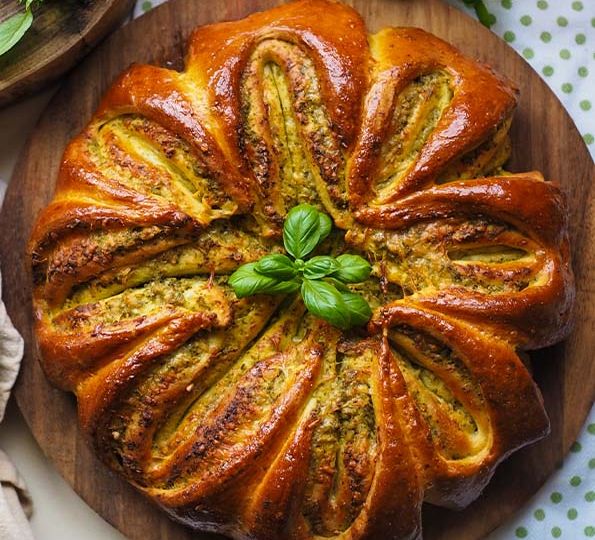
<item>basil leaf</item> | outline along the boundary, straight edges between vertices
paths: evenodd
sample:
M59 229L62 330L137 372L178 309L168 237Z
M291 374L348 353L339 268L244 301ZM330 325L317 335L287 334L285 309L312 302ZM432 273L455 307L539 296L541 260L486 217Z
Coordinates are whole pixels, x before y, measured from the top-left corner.
M335 258L328 256L315 256L306 262L305 264L303 273L304 277L311 279L317 279L328 276L338 269L339 266Z
M371 265L362 257L357 255L347 254L343 254L336 259L340 267L333 273L333 276L346 283L357 283L366 280L369 276L371 272Z
M291 280L283 281L279 281L274 285L267 290L262 292L264 294L291 294L296 292L300 289L301 285L301 281L297 279L293 279Z
M330 217L326 214L322 212L319 212L319 230L320 236L319 243L327 237L330 233L332 229L332 221Z
M320 221L318 209L308 204L300 204L289 211L285 220L283 233L283 237L285 248L294 258L299 259L303 258L316 248L320 240Z
M229 278L229 283L238 298L259 294L288 294L297 291L300 286L299 280L282 281L260 274L255 269L256 263L248 263L237 269Z
M372 312L370 307L366 300L361 296L352 292L342 292L341 295L350 315L351 322L351 326L361 326L367 323L370 319L372 315Z
M338 291L343 292L351 292L351 290L341 281L333 277L325 277L324 281L334 286Z
M263 257L256 263L255 268L256 272L280 280L288 280L296 276L297 270L290 258L282 254L271 254Z
M30 9L25 9L27 10L21 13L17 13L0 23L0 56L9 50L20 40L31 25L33 20L33 16Z
M332 285L324 281L320 281L304 279L301 288L301 292L303 300L309 312L339 328L346 329L350 327L351 322L350 317L350 313L342 297L341 293Z

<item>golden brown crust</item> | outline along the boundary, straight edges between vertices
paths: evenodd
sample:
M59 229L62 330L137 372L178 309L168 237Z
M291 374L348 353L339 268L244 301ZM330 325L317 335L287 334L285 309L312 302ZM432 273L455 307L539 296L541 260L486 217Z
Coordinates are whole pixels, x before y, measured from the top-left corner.
M448 165L486 140L512 113L516 104L516 90L485 66L464 56L453 47L417 28L386 28L371 37L372 54L375 60L371 83L364 106L362 126L351 162L350 173L350 191L356 205L368 200L374 205L391 203L405 195L435 182ZM385 192L377 192L373 183L378 180L378 150L390 134L390 118L398 104L397 97L411 83L422 76L443 71L447 77L451 95L432 131L427 137L415 161Z
M431 341L429 352L422 352L418 360L425 366L430 366L437 343L443 356L443 346L466 367L453 372L450 364L442 367L440 373L459 402L477 415L478 429L489 433L481 449L476 450L476 455L459 460L447 459L440 446L442 436L452 437L450 419L436 414L433 427L437 431L444 429L445 433L431 434L431 423L424 420L419 408L412 408L413 413L408 423L412 439L422 461L428 481L426 499L436 504L458 507L465 506L475 499L489 480L497 464L514 450L528 443L527 437L531 434L534 441L549 433L549 424L538 389L511 345L492 335L479 332L465 323L450 318L440 313L418 308L414 303L404 300L385 306L371 324L385 330L388 348L393 344L402 344L397 337L392 337L391 330L409 336L412 329L428 335ZM468 384L462 384L457 377L464 370L476 386L477 398ZM456 446L464 446L464 440L448 441ZM407 354L406 350L395 354Z
M567 212L561 191L538 173L508 174L501 170L510 150L508 132L517 94L511 83L421 29L390 28L369 37L358 13L332 0L302 0L238 21L202 27L193 32L184 72L134 65L111 86L92 121L65 151L54 199L41 215L30 238L36 329L44 371L55 385L76 393L81 424L100 458L185 525L242 539L311 539L420 538L422 502L462 507L479 495L500 462L513 451L546 435L549 425L539 391L515 350L544 347L567 335L574 295L567 234ZM259 297L238 300L226 282L230 271L279 247L280 227L287 209L304 200L324 209L335 219L334 250L360 250L373 264L373 277L360 289L376 310L367 329L346 335L307 313L299 298Z
M460 264L458 269L471 283L462 284L462 280L441 284L437 291L434 287L413 291L415 301L422 305L464 318L478 325L495 329L513 343L529 349L545 347L560 340L567 334L574 297L573 277L570 265L565 201L558 187L533 173L459 181L432 187L402 198L393 204L378 208L364 208L357 213L358 220L370 227L360 231L352 230L347 234L354 244L371 249L367 237L378 229L400 231L431 221L440 222L457 221L462 215L469 220L479 214L488 218L487 230L465 232L460 224L455 233L443 227L428 233L427 250L434 250L437 244L445 252L443 259L454 266L448 255L451 250L507 245L523 251L524 255L517 260L493 263L482 261ZM504 294L494 294L476 287L483 277L497 284L518 285Z
M225 135L233 148L237 149L239 128L241 120L239 87L241 78L250 54L256 46L264 41L286 41L300 46L312 59L316 67L316 73L321 81L322 96L332 123L344 146L349 146L355 138L358 127L357 120L360 116L361 100L367 86L368 49L366 31L361 17L353 10L339 3L322 3L316 0L306 0L292 3L247 17L243 20L206 26L197 29L191 38L188 59L188 71L208 85L209 93L209 104L215 108L218 117L225 126ZM328 9L332 10L332 16L328 16Z

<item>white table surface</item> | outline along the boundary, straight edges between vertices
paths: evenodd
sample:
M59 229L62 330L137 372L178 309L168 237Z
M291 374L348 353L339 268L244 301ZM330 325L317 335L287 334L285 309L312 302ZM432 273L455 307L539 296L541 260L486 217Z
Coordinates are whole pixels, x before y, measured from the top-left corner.
M77 496L70 486L66 483L43 454L33 437L15 403L12 399L8 407L5 419L0 426L0 446L11 458L24 478L30 490L34 505L34 513L31 521L34 535L37 540L124 540L123 536L101 518ZM5 186L11 176L16 159L37 119L52 94L51 90L16 105L0 111L0 201L3 197Z

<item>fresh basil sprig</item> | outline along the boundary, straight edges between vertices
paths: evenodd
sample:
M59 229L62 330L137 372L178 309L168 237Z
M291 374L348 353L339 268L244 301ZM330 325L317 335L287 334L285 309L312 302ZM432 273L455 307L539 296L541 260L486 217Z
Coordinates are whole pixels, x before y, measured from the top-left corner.
M316 248L331 232L332 222L329 216L308 204L302 204L290 210L284 223L283 238L285 248L290 256L282 254L270 254L262 257L259 261L242 265L229 277L229 283L239 298L259 294L288 294L300 291L306 308L313 314L342 329L364 325L371 317L371 310L365 299L348 288L345 284L362 282L370 276L371 265L362 257L352 254L343 254L336 258L328 255L319 255L308 258Z
M11 49L23 36L31 26L33 19L32 5L35 0L19 0L24 4L25 10L14 14L0 23L0 56ZM38 4L43 0L37 0Z

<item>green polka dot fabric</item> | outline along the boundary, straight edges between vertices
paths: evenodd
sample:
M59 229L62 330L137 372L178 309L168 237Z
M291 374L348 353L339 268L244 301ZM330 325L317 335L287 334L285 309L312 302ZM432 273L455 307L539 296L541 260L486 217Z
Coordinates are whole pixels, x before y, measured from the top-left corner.
M519 538L535 540L545 540L549 538L560 538L572 540L595 538L595 408L593 408L578 440L574 442L563 464L526 506L511 520L489 536L487 540L505 540Z
M493 17L491 29L517 50L544 79L569 111L593 156L595 156L595 0L483 0ZM593 407L580 437L573 445L562 466L538 493L514 518L489 536L489 540L505 540L523 538L531 540L595 538L595 409ZM137 17L164 1L163 0L138 0L133 14ZM474 15L474 11L461 0L446 0L451 4Z

